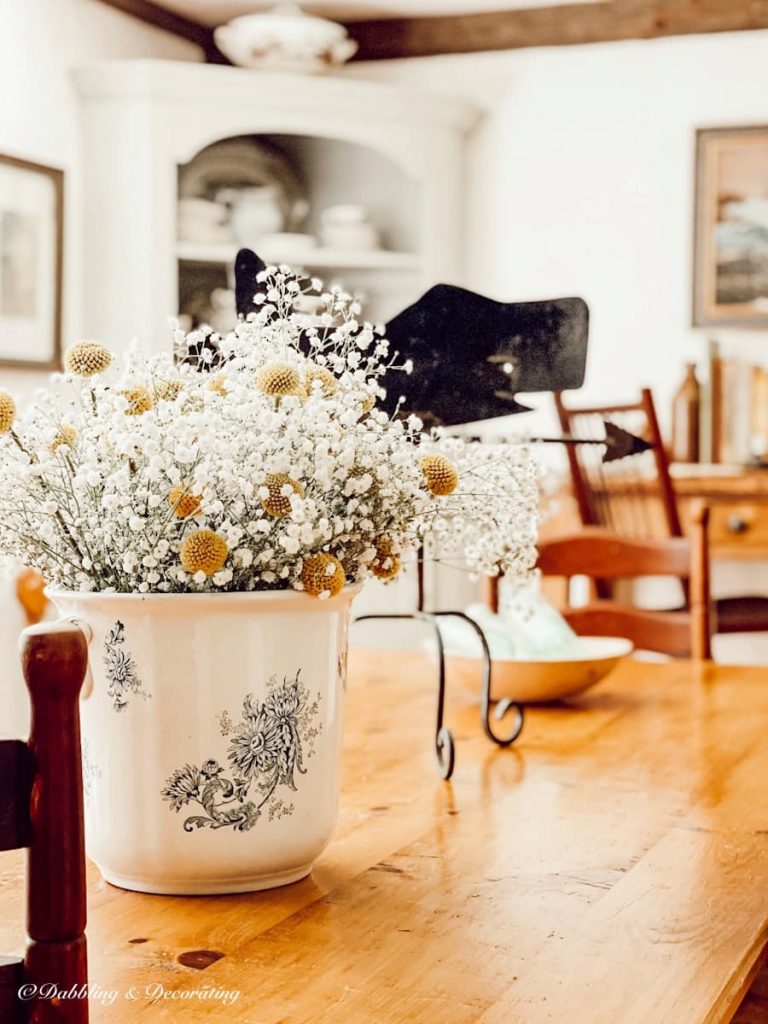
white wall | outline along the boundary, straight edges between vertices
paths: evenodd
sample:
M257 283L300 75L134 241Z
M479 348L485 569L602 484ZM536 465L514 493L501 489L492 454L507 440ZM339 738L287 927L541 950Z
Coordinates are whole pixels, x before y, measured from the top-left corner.
M157 57L200 60L200 51L196 46L138 21L95 0L0 0L2 23L0 43L0 152L65 169L65 273L63 340L65 345L79 337L80 298L84 284L81 273L80 150L77 103L70 72L75 67L108 58ZM27 371L13 373L0 369L1 385L17 394L39 383L44 375Z
M469 284L500 298L534 298L581 294L591 306L592 331L585 400L630 397L645 383L653 386L664 418L686 358L703 358L706 338L718 335L690 327L694 130L698 126L768 123L768 31L741 33L352 65L347 74L392 79L473 98L488 108L486 117L475 137L470 157ZM730 333L725 342L768 361L768 332ZM530 416L519 422L531 427Z

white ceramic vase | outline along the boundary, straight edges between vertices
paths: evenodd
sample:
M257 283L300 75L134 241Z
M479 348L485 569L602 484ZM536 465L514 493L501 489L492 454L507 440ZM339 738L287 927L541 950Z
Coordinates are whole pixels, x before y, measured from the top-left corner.
M209 894L251 891L290 883L306 876L331 837L337 815L348 632L351 602L358 588L348 588L335 598L323 602L292 591L198 595L133 595L50 593L61 614L77 619L89 639L90 673L81 700L87 851L109 882L127 889L160 894Z

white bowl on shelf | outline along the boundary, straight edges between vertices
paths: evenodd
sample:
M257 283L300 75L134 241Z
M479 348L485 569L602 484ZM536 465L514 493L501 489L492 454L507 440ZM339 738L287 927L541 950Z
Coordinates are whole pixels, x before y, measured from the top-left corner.
M494 658L492 670L492 697L496 700L508 698L524 703L546 703L565 699L584 692L605 678L621 661L633 652L633 644L628 639L616 637L580 637L581 653L576 657L528 659ZM479 692L482 675L482 661L480 657L448 654L447 659L449 669L457 675L465 686Z
M326 223L321 226L320 235L323 245L330 249L359 252L377 250L381 247L378 229L374 225L363 222L361 223Z
M368 209L364 205L349 203L344 203L329 207L323 210L321 214L321 222L325 225L356 225L367 223L369 219Z

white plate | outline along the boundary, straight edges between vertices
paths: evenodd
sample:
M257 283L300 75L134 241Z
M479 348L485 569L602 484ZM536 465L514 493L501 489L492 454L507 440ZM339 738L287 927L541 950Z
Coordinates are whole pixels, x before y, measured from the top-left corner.
M492 679L492 697L497 700L507 697L525 703L552 702L581 693L601 680L624 658L632 652L633 644L625 638L611 637L580 637L584 652L579 658L522 660L497 658L493 660ZM481 659L474 657L447 655L448 667L458 674L466 686L478 692L481 684Z

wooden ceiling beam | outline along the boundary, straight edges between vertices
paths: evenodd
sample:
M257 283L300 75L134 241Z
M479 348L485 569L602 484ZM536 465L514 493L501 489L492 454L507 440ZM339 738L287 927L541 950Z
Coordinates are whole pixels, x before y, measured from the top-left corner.
M354 60L376 60L537 47L573 45L634 39L650 39L668 36L762 29L768 28L768 0L612 0L606 3L568 3L556 6L449 16L386 19L352 22L345 25L360 47ZM100 0L105 4L200 46L209 62L229 63L214 44L212 28L172 12L152 0Z
M355 60L376 60L549 46L559 46L636 39L650 39L676 35L751 30L768 28L768 0L612 0L601 4L576 3L550 7L488 12L464 15L380 20L348 23L346 28L360 46Z

